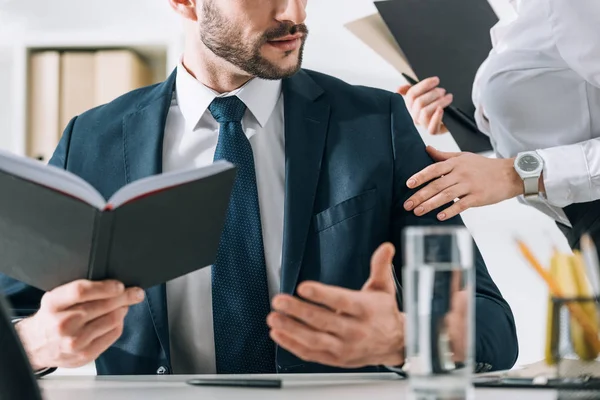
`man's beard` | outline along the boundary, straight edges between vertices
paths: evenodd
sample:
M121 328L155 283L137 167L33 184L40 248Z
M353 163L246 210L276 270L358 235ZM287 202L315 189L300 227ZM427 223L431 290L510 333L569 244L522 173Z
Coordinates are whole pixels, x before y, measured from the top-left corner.
M252 76L272 80L282 79L294 75L301 67L305 42L308 30L304 24L296 25L289 23L281 23L278 27L265 32L262 36L253 43L248 43L243 40L241 32L224 16L213 6L211 1L204 1L203 6L202 19L199 23L200 29L200 38L206 47L219 57L234 65ZM302 42L300 46L296 65L288 68L281 68L275 63L268 60L260 54L261 49L267 42L298 33L303 33ZM292 56L293 51L285 52L285 56Z

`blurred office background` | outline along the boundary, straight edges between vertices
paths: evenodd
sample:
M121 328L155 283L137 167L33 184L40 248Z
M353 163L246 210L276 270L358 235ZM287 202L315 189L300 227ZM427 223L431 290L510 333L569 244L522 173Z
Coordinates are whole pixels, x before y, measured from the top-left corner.
M0 0L0 148L33 157L46 158L69 118L84 108L106 101L132 86L164 79L173 69L181 51L181 28L179 20L169 7L167 0L105 0L96 2L75 0ZM515 313L520 343L519 365L530 363L543 359L547 291L543 283L517 252L513 239L518 236L529 244L542 261L548 263L553 245L568 252L567 243L552 221L537 211L510 200L497 205L468 211L462 215L481 250L493 277ZM309 0L307 25L311 31L305 54L305 67L334 75L351 83L367 85L394 91L404 81L397 71L347 30L343 24L377 12L371 0ZM445 150L454 151L458 148L449 134L434 138L421 130L424 141ZM503 7L504 0L489 0L500 15L510 11ZM64 373L94 373L93 366L75 371L60 371Z

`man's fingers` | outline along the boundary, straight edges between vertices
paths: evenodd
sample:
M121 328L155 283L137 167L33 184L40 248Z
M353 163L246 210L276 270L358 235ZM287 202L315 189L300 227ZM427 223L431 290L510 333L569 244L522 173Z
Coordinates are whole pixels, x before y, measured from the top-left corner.
M424 202L419 206L415 208L414 213L418 216L422 216L445 205L452 203L455 199L459 198L468 194L468 189L463 185L459 183L459 184L452 185L441 190L436 194L429 199Z
M461 288L462 275L462 271L458 270L452 272L451 285L451 293L453 296L457 293L458 293Z
M468 291L462 289L455 291L458 287L462 286L461 277L462 279L462 271L454 271L452 278L452 311L447 315L446 320L451 347L454 354L453 361L464 361L468 325L466 316L468 312Z
M50 292L46 293L43 297L41 306L55 312L62 311L81 303L98 300L106 299L118 296L123 293L125 289L122 283L115 281L95 281L79 280L59 287Z
M314 303L322 305L332 310L355 316L359 316L363 314L364 308L359 299L359 293L348 289L327 285L317 282L304 282L298 286L298 294L305 299Z
M144 291L139 288L128 288L125 292L117 297L80 304L73 307L68 311L74 310L72 311L80 310L82 313L84 318L84 322L92 321L119 308L131 306L140 303L144 298Z
M291 336L302 345L311 347L316 350L330 351L336 354L341 352L342 343L340 339L328 333L310 327L297 321L292 318L280 313L274 312L269 315L267 319L267 323L271 329L284 332Z
M115 328L103 335L94 339L86 349L79 353L81 358L86 362L84 363L90 362L96 359L101 354L107 350L111 346L121 337L123 330L123 325Z
M392 268L392 264L395 253L395 249L393 245L389 243L385 243L378 248L373 254L371 260L371 270L369 279L362 289L364 290L383 291L390 294L395 295L396 291L395 283L393 279Z
M468 309L468 292L467 288L462 287L459 291L453 292L452 301L452 312L463 317L467 315ZM462 273L461 271L454 271L461 274L457 275L458 278L458 282L461 283Z
M294 318L305 324L311 328L319 331L331 333L338 336L344 332L346 323L342 316L328 309L307 303L295 297L287 295L278 295L273 301L273 306L274 310Z
M416 188L428 182L448 174L452 171L453 167L449 160L444 162L441 162L430 165L421 171L411 177L407 182L407 186L412 189Z
M122 325L125 317L128 311L128 307L121 307L94 320L86 324L80 331L77 337L74 337L70 347L69 351L74 352L87 348L94 340L105 335Z
M295 339L294 336L287 332L279 330L270 330L270 336L278 345L305 361L317 363L325 365L341 367L344 366L340 363L339 359L328 351L318 350L309 345L307 346Z

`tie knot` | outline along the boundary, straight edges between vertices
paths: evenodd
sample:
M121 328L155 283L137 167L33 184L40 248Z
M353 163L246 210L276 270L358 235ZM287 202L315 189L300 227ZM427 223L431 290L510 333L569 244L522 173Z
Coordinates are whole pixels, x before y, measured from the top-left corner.
M215 98L209 107L209 111L218 123L237 122L241 122L242 119L246 110L246 105L236 96L230 96L224 97Z

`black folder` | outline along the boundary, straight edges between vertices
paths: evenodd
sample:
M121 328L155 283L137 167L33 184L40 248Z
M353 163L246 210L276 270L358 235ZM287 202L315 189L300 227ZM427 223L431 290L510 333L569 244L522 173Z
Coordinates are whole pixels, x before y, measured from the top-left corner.
M486 0L389 0L375 2L376 7L407 59L419 80L432 76L440 76L441 86L454 95L453 105L461 112L474 121L475 107L471 100L473 82L478 69L492 48L490 30L498 21L497 15ZM470 127L451 113L445 113L444 121L461 150L473 152L484 152L492 149L489 139L486 135Z
M207 167L157 175L136 181L120 189L109 199L104 199L91 185L68 171L0 151L0 273L46 291L79 279L99 280L116 279L128 286L137 286L145 289L163 283L212 264L215 259L235 177L235 167L228 162L220 161Z

